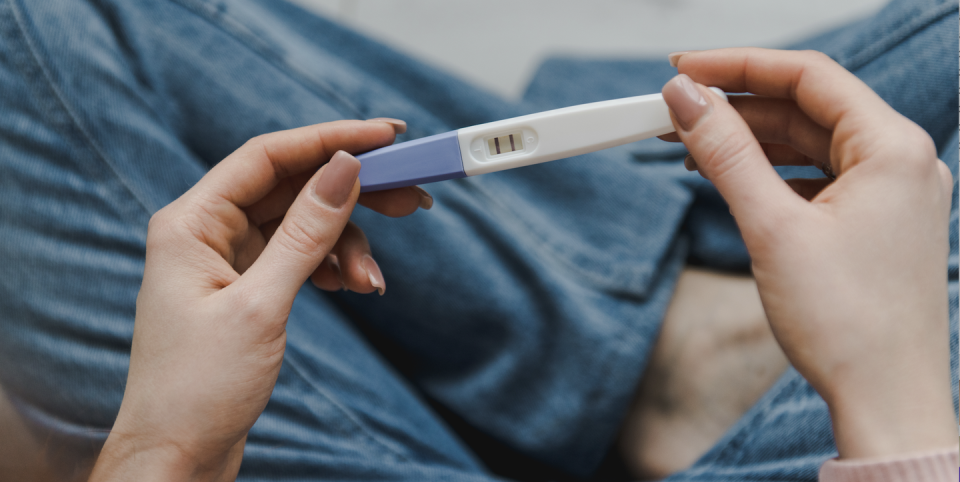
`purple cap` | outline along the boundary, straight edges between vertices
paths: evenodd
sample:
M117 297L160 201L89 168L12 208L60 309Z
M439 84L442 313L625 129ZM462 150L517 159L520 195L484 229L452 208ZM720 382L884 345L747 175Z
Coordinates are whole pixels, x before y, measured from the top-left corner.
M362 192L376 191L458 178L466 177L463 168L457 131L449 132L389 146L357 156L361 163L359 177Z

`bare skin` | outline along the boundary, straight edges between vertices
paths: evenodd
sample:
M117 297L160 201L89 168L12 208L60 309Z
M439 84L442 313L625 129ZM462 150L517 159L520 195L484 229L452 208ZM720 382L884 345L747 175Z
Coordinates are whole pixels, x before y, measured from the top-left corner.
M761 305L753 277L724 274L688 267L680 277L653 354L623 426L619 443L620 454L633 475L642 479L659 479L690 466L719 440L723 435L775 382L789 364L774 337Z

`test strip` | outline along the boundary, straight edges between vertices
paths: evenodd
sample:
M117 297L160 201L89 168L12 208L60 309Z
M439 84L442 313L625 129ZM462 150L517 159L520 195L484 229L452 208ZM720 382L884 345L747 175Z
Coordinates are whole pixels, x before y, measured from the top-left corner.
M361 162L360 180L362 193L477 175L536 164L579 155L674 132L668 106L660 93L568 107L464 128L375 150L357 157ZM727 96L719 89L711 88L723 101Z

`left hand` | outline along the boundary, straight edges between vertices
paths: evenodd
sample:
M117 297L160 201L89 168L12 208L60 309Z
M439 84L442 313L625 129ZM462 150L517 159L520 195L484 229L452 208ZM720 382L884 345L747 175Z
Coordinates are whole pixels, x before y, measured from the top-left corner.
M956 444L955 416L950 389L949 299L946 275L953 180L948 166L937 158L935 143L922 128L898 113L859 79L822 53L745 49L725 49L674 55L680 73L662 89L678 134L696 161L685 161L712 182L727 202L749 252L760 298L774 335L792 364L822 397L830 410L838 453L844 459L886 457L939 449ZM782 180L773 165L814 165L836 174L835 178ZM753 96L731 97L729 105L703 85L715 85L729 92L751 92Z
M149 224L144 278L138 300L128 380L118 417L90 480L233 480L237 475L247 435L269 400L283 360L286 338L285 326L296 294L309 277L320 287L368 293L386 287L361 230L347 222L359 197L372 209L394 216L410 214L426 202L422 191L411 187L359 196L359 161L346 152L362 152L393 143L395 126L385 122L340 121L255 137L220 163L184 195L155 214Z

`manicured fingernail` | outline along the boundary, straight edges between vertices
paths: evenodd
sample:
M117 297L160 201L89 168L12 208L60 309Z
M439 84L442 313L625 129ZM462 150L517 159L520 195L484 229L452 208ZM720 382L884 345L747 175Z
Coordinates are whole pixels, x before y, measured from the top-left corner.
M430 194L426 191L418 186L413 186L413 189L421 196L420 200L419 207L425 210L430 210L434 204L434 200Z
M676 68L680 59L680 58L686 54L690 53L699 52L699 50L689 50L687 51L683 51L675 52L668 54L668 58L671 66Z
M366 254L361 261L361 265L366 272L371 285L376 288L381 296L385 293L385 281L379 267L372 257Z
M324 167L316 186L315 191L318 198L324 203L333 208L338 208L344 205L348 199L354 187L362 164L355 157L344 151L338 151Z
M680 74L669 81L664 87L662 92L664 99L684 130L689 131L693 129L701 118L710 112L712 106L701 93L694 82L686 74Z
M369 119L368 122L379 122L386 123L392 125L396 134L404 134L407 130L407 123L402 120L391 118L382 117L380 118Z
M334 254L328 254L325 261L330 267L337 277L341 288L343 291L347 291L347 287L343 280L342 273L339 261L338 256Z
M692 157L694 156L687 154L684 159L684 164L685 168L689 171L698 171L699 169L696 160Z

